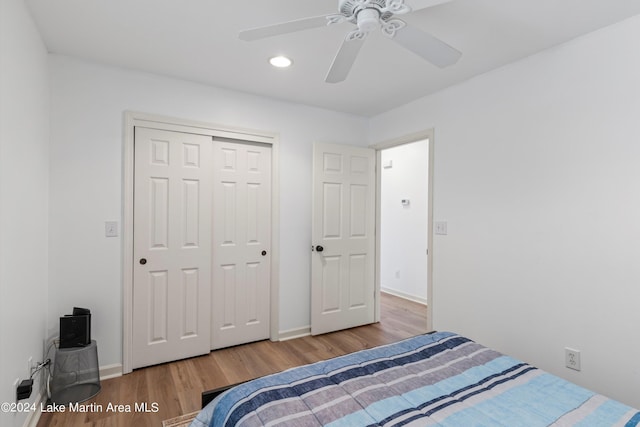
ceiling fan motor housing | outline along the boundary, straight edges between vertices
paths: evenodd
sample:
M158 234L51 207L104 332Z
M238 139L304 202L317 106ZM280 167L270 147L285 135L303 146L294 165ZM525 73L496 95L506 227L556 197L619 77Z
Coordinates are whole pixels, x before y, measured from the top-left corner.
M388 11L382 13L382 10L386 8L387 0L339 0L339 10L340 14L346 17L350 21L356 23L356 21L360 27L360 20L372 21L374 16L372 12L376 12L376 21L380 20L384 21L390 18L394 14ZM360 17L360 12L364 12L366 12L366 17ZM377 24L373 29L377 28L379 24ZM367 10L371 10L368 13Z
M371 8L367 8L360 11L357 16L357 25L359 30L367 33L377 29L380 27L380 13L375 9Z

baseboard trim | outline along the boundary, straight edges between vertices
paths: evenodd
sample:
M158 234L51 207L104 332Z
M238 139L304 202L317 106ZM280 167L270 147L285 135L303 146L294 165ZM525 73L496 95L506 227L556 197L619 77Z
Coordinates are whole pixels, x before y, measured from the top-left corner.
M427 304L427 299L412 295L403 292L388 288L385 287L381 287L380 291L389 294L418 303L426 306Z
M46 395L44 395L40 392L36 397L35 402L34 402L36 406L36 410L32 412L30 411L28 415L23 424L23 427L36 427L39 421L42 414L41 410L46 401Z
M311 335L311 330L310 325L306 327L298 328L285 331L279 331L279 341L284 341L302 337Z
M100 380L105 380L107 379L119 377L123 375L123 369L122 364L113 364L111 365L101 366L99 370Z

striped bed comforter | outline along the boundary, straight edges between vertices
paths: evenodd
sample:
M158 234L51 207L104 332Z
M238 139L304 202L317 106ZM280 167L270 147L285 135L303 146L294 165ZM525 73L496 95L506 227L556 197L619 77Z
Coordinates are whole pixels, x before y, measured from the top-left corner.
M465 426L622 426L627 427L640 425L640 412L623 404L597 394L453 333L438 332L296 368L241 384L219 396L204 409L192 423L192 427L265 426L282 425L297 426Z

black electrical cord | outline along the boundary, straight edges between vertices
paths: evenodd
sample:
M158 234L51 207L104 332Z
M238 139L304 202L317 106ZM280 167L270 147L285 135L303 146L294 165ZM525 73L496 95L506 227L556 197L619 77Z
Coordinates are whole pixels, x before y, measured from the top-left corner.
M50 353L53 346L54 347L55 345L57 340L55 339L53 339L50 344L46 352L45 357L49 362L47 366L48 374L49 372L49 377L52 377L52 371L51 373L52 366L51 368L52 362L51 364L51 359L49 356Z
M51 359L47 359L43 362L39 362L36 367L31 369L31 372L30 379L33 379L34 375L44 368L50 366L51 362ZM50 369L49 367L49 371L50 373Z

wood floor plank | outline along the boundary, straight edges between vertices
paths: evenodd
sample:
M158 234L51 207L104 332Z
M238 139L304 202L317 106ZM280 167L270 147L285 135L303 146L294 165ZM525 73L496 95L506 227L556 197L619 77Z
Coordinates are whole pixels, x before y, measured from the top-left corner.
M99 427L160 426L163 420L199 410L202 392L248 380L290 368L393 342L426 332L426 306L386 294L381 295L381 322L370 325L313 337L308 336L281 342L263 341L214 351L207 355L141 369L120 377L102 381L102 390L96 397L83 403L101 405L105 411L84 413L43 413L37 427ZM106 412L108 403L129 406L134 412ZM148 412L135 412L135 404L148 404ZM153 404L157 404L158 412L153 412Z

